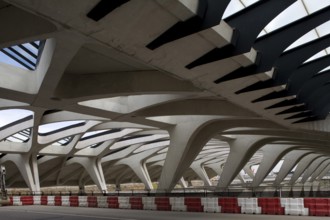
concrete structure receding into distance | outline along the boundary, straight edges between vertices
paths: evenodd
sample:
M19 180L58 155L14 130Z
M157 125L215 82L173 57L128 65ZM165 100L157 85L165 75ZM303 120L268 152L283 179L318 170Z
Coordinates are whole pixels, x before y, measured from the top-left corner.
M261 186L291 186L318 183L329 175L330 167L330 74L328 69L330 58L328 47L330 43L330 1L299 0L76 0L0 0L0 45L1 49L0 80L1 155L0 164L6 166L9 187L29 187L31 191L40 192L40 187L64 185L82 186L95 183L102 192L107 190L107 184L142 182L147 189L153 189L153 182L157 182L159 190L171 190L178 184L186 185L186 181L203 180L205 186L211 186L210 178L219 176L218 184L212 187L219 189L233 185L256 187Z

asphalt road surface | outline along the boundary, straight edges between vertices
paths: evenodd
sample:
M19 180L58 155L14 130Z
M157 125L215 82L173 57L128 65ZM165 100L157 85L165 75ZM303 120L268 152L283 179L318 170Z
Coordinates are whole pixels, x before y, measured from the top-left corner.
M254 215L240 214L204 213L182 212L158 211L132 210L116 209L94 208L70 207L48 206L5 206L0 208L0 219L7 220L74 220L99 220L103 219L108 220L216 220L256 220L260 219L275 220L316 220L325 219L329 217L293 216Z

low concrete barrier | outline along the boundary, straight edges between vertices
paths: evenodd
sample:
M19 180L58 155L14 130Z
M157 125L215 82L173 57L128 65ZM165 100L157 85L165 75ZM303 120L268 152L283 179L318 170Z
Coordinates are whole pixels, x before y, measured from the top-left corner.
M158 197L118 196L33 196L13 196L8 198L8 205L20 206L25 205L42 205L55 206L88 207L109 208L132 209L158 210L167 211L178 211L226 213L259 214L279 215L322 216L330 216L330 199L326 198L245 198L223 197Z

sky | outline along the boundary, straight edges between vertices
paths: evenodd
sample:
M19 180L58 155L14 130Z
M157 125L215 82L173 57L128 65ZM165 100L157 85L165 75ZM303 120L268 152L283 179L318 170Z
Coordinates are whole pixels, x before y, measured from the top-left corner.
M298 0L284 11L267 25L264 29L259 35L259 37L271 32L283 26L304 17L321 9L330 5L330 0ZM291 49L305 43L323 36L330 33L330 21L319 26L303 36L286 49ZM224 14L223 19L233 14L258 1L259 0L231 0L231 1ZM314 56L307 60L307 62L326 55L330 53L330 47L325 50L321 51Z
M0 62L1 62L14 66L25 69L27 69L19 63L15 61L15 60L7 56L5 53L1 52L0 53ZM20 53L34 63L36 63L36 59L26 52L21 48L17 46L12 46L13 49ZM38 54L38 49L34 47L29 43L24 43L23 46L32 52L36 55ZM21 58L8 49L4 48L3 50L4 50L13 55L20 60L33 68L33 66L25 61ZM36 44L39 44L39 41L35 41Z
M26 117L33 114L33 112L27 110L17 109L14 109L10 110L1 110L0 113L0 127L2 127L5 125L15 121Z

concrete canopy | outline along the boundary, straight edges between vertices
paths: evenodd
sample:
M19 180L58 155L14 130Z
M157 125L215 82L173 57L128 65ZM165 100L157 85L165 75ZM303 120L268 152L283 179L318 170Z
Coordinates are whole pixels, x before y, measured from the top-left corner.
M276 30L269 30L266 25L284 11L303 3L311 8L309 0L258 1L229 16L224 17L235 0L215 0L119 0L115 1L97 0L64 0L52 1L30 0L0 0L0 24L3 33L0 37L1 56L0 69L0 118L4 118L0 129L0 163L8 167L8 186L27 187L37 192L44 186L96 184L101 191L107 191L107 184L118 184L136 181L144 183L146 189L153 189L152 182L158 182L159 190L171 190L179 183L186 187L185 180L201 179L207 187L212 185L210 178L219 175L218 188L229 187L237 177L240 185L247 186L247 180L241 175L242 170L252 179L251 186L256 187L262 184L279 185L321 181L330 169L329 78L327 70L323 71L329 64L328 55L305 62L316 53L328 48L329 36L325 34L290 48L293 43L311 30L319 31L319 26L330 20L330 9L328 5L308 11L306 15ZM281 159L283 164L276 177L270 181L266 180L269 173ZM250 167L259 163L258 171L254 174ZM293 175L286 177L294 167L298 167Z

